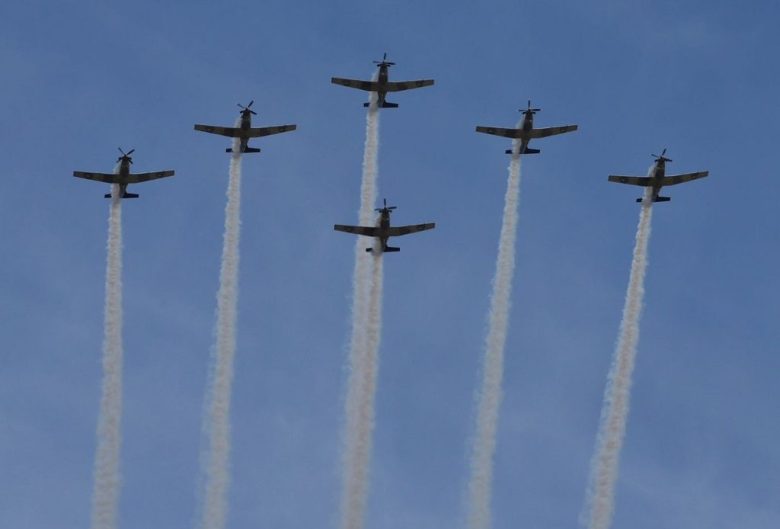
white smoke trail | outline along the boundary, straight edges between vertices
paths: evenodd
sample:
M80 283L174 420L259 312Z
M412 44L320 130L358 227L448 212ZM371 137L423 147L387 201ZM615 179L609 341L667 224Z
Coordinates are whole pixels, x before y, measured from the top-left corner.
M103 376L97 434L97 445L94 466L94 486L92 502L91 529L114 529L117 525L120 476L121 421L122 407L122 368L123 358L122 335L122 242L121 201L118 184L113 184L108 228L106 279L105 288L104 329L103 352Z
M236 332L238 288L241 182L241 156L239 139L234 139L230 165L219 289L217 296L217 310L214 348L212 352L212 369L204 418L204 426L208 449L202 458L205 466L205 488L200 529L225 529L227 516L227 498L230 476L229 456L230 452L230 407L234 357L236 345Z
M515 139L510 163L496 267L490 305L481 388L478 395L477 419L476 432L471 461L471 475L469 484L468 529L489 529L491 522L491 497L493 466L499 411L502 394L504 351L511 303L510 299L515 260L515 251L521 169L519 150L519 142Z
M593 529L607 529L611 524L614 508L615 485L618 472L620 454L624 437L629 406L631 383L639 336L639 325L643 302L648 243L650 238L652 213L651 190L648 188L641 206L629 281L618 339L608 379L601 416L596 450L591 463L591 473L588 494L588 528Z
M368 486L368 472L370 463L374 422L374 400L378 363L379 321L381 315L381 268L382 259L381 254L373 259L365 250L365 240L358 238L355 248L355 261L353 279L353 296L348 385L345 407L346 418L343 453L343 484L341 508L341 529L361 529L363 525ZM372 212L376 198L379 118L376 93L371 92L367 115L361 187L361 201L359 213L359 223L364 226L373 224ZM380 278L377 282L377 272Z

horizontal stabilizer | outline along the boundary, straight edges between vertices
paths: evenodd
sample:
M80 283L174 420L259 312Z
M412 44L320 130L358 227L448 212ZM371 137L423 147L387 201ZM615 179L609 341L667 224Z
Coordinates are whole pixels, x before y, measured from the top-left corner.
M658 196L653 199L653 202L667 202L671 200L671 198L669 197ZM643 201L643 197L642 199L641 197L636 199L637 204L638 203L642 203Z
M262 149L258 148L247 147L240 152L245 153L257 153L262 151L260 150ZM226 148L225 151L226 153L230 153L234 152L232 148Z
M381 104L381 108L397 108L398 106L398 104L393 103L385 101Z
M524 151L519 154L536 154L540 153L540 149L534 149L526 147ZM512 149L508 149L504 151L507 154L513 154L513 150Z
M139 194L125 192L120 198L138 198ZM112 198L112 193L108 193L104 195L104 198Z
M382 251L383 253L392 252L399 252L400 248L399 247L395 247L385 246L385 247ZM368 247L364 250L368 253L374 253L374 248L370 247Z

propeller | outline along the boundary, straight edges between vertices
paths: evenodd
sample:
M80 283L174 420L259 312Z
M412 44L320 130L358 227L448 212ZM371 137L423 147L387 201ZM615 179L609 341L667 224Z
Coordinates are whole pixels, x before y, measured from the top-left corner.
M526 114L531 113L529 114L534 114L542 110L539 108L531 108L531 101L529 98L527 109L523 110L522 108L520 111Z
M672 160L668 158L664 157L667 150L668 149L664 148L659 157L659 155L651 154L653 157L660 161L661 160L671 162Z
M125 153L120 146L118 149L122 155L117 160L117 161L121 161L123 159L127 159L130 164L133 164L131 156L135 149L131 149L129 152Z
M396 64L393 62L387 61L387 52L383 53L383 57L382 61L373 61L375 65L376 64L382 66L382 65L391 66Z
M242 109L242 113L243 111L247 111L254 115L258 115L250 108L253 104L255 100L251 100L249 104L245 106L244 106L240 104L236 104Z
M397 207L395 206L387 206L387 202L386 197L384 200L383 198L383 203L384 207L382 208L376 208L375 211L380 212L387 211L391 211L397 209Z

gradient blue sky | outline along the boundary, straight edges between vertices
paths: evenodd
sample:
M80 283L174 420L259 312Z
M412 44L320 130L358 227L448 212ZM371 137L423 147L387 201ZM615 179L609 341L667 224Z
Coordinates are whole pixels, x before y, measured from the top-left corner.
M395 96L399 109L381 112L380 194L397 206L396 223L437 222L437 230L398 241L403 251L387 257L376 433L367 529L462 529L474 401L506 179L508 141L473 133L475 125L511 126L529 97L540 108L539 126L579 123L579 132L538 142L543 154L524 161L516 271L494 484L494 529L572 529L581 511L604 385L620 318L637 218L636 189L607 183L609 172L645 174L653 153L667 146L676 172L709 169L710 178L668 190L673 199L655 212L637 371L617 496L616 529L777 528L780 524L779 313L776 146L780 133L777 2L596 0L462 2L412 1L116 2L5 2L0 11L0 238L4 247L0 278L0 528L88 527L99 390L108 205L102 185L72 178L72 170L111 171L119 146L135 149L135 170L176 169L176 177L133 188L142 198L125 203L125 398L121 529L192 527L195 511L201 412L213 326L227 179L226 139L193 132L192 123L232 124L238 103L254 99L259 124L298 123L299 131L256 142L264 152L245 157L238 344L234 397L230 528L336 529L338 517L340 447L354 239L331 229L356 218L365 117L362 93L329 84L331 75L367 78L384 50L395 62L392 79L436 78L436 86Z

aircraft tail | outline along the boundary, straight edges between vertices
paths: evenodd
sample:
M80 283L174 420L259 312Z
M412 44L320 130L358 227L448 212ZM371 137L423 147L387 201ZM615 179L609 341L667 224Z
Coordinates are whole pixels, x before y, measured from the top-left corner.
M245 153L258 153L262 151L260 150L262 149L258 148L247 147L240 152ZM234 152L232 148L226 148L225 153L230 153Z
M381 108L398 108L398 104L385 101L377 105ZM370 103L367 102L362 105L366 108L370 106Z
M399 247L395 247L385 246L384 250L383 248L383 253L394 252L399 252L400 248ZM365 249L365 251L369 253L373 253L373 249L374 248L370 247Z
M672 199L670 197L658 196L653 199L653 202L668 202ZM637 198L635 202L639 203L643 202L643 198Z
M139 194L125 192L121 197L122 198L138 198ZM112 193L108 193L104 195L104 198L112 198Z
M536 154L540 153L540 149L535 149L526 147L524 151L519 154ZM512 154L512 149L508 149L504 152L507 154Z

